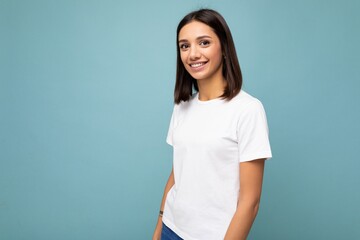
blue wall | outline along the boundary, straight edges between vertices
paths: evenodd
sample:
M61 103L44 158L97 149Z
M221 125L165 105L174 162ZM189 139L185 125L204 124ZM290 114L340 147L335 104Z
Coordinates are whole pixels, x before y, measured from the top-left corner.
M291 1L287 0L217 1L54 1L29 1L1 0L0 6L0 239L75 239L150 239L155 225L164 186L171 168L172 149L165 142L172 106L172 95L175 71L175 31L178 21L189 11L203 7L214 8L223 14L232 30L244 76L244 89L261 100L267 111L274 158L267 162L261 208L249 239L299 240L308 239L360 239L360 163L358 159L360 143L360 57L360 1Z

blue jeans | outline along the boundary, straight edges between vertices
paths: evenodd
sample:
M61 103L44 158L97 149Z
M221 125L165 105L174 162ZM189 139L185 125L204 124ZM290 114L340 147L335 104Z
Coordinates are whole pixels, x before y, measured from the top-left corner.
M163 223L162 225L161 240L184 240L180 237L174 232Z

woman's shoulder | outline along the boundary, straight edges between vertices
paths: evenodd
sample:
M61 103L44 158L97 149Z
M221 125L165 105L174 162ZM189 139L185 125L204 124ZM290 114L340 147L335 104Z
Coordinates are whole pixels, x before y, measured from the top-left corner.
M239 90L241 91L230 101L238 108L246 108L251 105L262 105L261 101L257 98L253 96L247 92L243 90Z
M243 120L250 119L252 119L252 121L257 118L264 119L266 119L266 115L264 107L261 101L257 98L242 90L241 90L239 94L235 97L234 98L234 104L231 108L231 110L237 113L237 116Z

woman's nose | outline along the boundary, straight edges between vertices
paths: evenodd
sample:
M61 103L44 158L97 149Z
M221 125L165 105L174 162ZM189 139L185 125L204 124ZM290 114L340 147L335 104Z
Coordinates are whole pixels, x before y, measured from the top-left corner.
M196 47L191 47L190 50L190 60L195 60L200 58L201 56L201 54L198 48Z

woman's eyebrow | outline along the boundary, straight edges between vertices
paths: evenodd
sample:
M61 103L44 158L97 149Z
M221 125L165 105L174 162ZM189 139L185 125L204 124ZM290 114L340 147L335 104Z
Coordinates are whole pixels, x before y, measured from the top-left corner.
M206 35L201 35L203 36L199 36L195 39L197 40L205 38L212 38L210 36ZM177 42L181 43L179 42L186 42L189 40L184 39L181 39Z
M211 37L207 35L204 35L200 36L196 38L197 40L205 38L211 38Z

